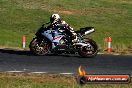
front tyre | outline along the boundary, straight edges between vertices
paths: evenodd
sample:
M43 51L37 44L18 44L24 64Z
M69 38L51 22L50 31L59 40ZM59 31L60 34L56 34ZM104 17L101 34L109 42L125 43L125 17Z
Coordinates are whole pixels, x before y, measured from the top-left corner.
M36 55L47 55L49 52L49 45L47 41L43 40L43 41L36 38L34 38L30 43L29 47L31 52Z
M80 56L85 57L92 58L90 57L95 57L97 55L98 51L98 47L96 43L96 42L91 39L86 40L84 41L88 43L88 46L82 46L79 51L80 52L78 52Z

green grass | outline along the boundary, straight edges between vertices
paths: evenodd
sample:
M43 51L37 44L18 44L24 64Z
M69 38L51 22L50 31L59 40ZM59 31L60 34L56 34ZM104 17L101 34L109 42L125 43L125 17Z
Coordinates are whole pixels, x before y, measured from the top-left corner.
M8 74L0 74L0 88L130 88L132 87L132 83L124 84L87 84L83 85L77 84L76 80L74 76L66 75L62 75L48 74L50 75L44 74L10 74L6 73Z
M49 18L52 13L59 13L64 20L71 25L74 29L75 30L79 30L80 27L90 26L94 26L96 30L96 32L88 36L92 38L98 43L100 49L104 46L103 45L102 39L105 37L111 36L112 38L112 44L113 50L121 51L128 50L132 53L132 1L130 0L79 0L29 0L1 0L0 3L0 46L13 47L21 47L21 39L22 35L26 34L27 36L27 47L33 36L35 31L39 28L42 23L49 21Z

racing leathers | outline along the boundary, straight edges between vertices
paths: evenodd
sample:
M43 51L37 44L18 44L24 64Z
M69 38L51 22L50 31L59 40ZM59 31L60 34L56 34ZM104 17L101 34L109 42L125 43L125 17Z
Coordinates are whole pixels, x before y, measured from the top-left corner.
M77 34L75 32L71 26L70 28L70 25L66 23L66 22L59 19L59 20L56 21L56 20L51 23L50 28L57 29L63 27L65 29L66 33L66 34L70 36L71 42L74 42L72 43L77 42Z

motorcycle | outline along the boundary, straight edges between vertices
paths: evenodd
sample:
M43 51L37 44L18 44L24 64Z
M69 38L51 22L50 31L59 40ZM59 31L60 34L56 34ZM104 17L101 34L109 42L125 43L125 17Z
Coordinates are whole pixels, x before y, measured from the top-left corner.
M72 43L69 35L67 34L66 33L64 29L66 27L58 28L55 30L51 29L53 28L49 28L45 25L47 24L43 24L38 30L35 35L37 36L34 38L33 39L30 43L29 47L31 52L36 55L46 55L52 53L57 55L58 54L64 54L62 53L69 54L76 54L76 53L83 57L95 57L97 55L98 51L98 47L95 41L91 39L87 38L82 38L86 35L91 33L95 31L94 27L90 27L80 28L80 30L78 31L74 31L78 34L77 35L78 38L76 43Z

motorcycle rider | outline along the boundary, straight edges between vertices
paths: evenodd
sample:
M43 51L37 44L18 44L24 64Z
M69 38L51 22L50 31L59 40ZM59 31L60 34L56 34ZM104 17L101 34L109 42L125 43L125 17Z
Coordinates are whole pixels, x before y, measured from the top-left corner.
M57 14L52 14L50 18L50 23L51 23L49 27L53 29L55 29L57 27L64 27L64 28L66 32L66 35L67 33L70 37L72 43L78 42L77 41L77 35L73 29L74 28L70 27L70 25L65 22L66 21L61 20L60 16Z

